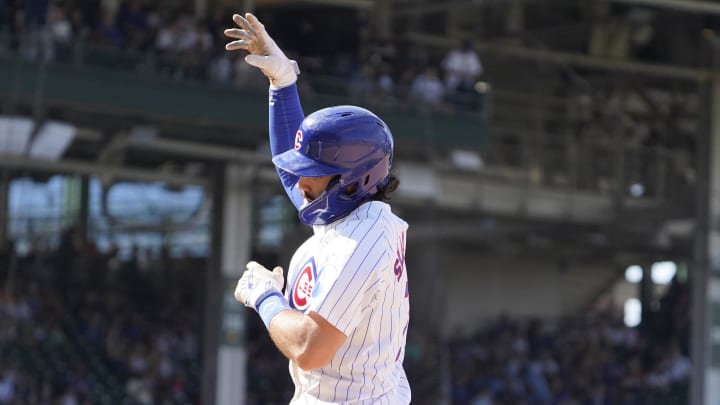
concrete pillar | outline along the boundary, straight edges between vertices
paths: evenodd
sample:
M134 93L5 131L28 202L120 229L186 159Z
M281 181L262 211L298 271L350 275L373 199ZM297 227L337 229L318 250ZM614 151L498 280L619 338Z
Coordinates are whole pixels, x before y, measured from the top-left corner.
M89 196L89 180L87 176L65 176L63 183L63 225L72 225L78 228L78 233L82 238L86 238L88 234Z
M449 337L454 331L442 326L446 324L447 314L447 264L443 258L444 252L440 237L433 237L418 241L413 241L412 224L408 230L408 236L406 256L410 305L410 326L408 332L408 347L418 340L419 335L430 345L439 344ZM421 373L430 380L441 381L447 378L447 371L444 367L434 364L430 365L431 360L420 360L417 366L421 368ZM446 395L443 389L443 384L436 384L425 389L419 403L438 404L447 404ZM432 355L433 351L429 347L421 348L429 351L421 356Z
M655 299L653 291L654 287L652 279L652 263L646 263L641 264L642 270L642 278L638 286L638 294L641 304L641 323L640 327L645 335L650 332L653 326L654 318L651 307L654 300Z
M211 405L215 404L217 366L218 354L218 346L221 312L222 296L218 294L222 281L221 266L223 223L224 191L224 184L225 178L224 167L218 164L214 169L211 189L205 191L211 194L212 202L209 223L209 252L204 277L204 298L202 338L203 346L202 356L203 360L201 383L201 403Z
M203 18L207 16L208 2L208 0L194 0L194 13L195 17L199 19Z
M525 8L524 1L520 0L513 0L508 6L508 8L505 20L505 26L506 32L509 36L514 37L520 34L525 29L524 25L525 21Z
M0 170L0 256L4 253L8 247L9 219L9 188L10 176L7 170Z
M446 30L445 35L450 38L454 38L463 35L461 27L462 23L463 11L461 8L457 7L454 8L450 7L445 11L445 22Z
M706 107L700 139L698 147L698 171L700 175L698 180L698 208L695 251L695 265L691 274L691 290L692 326L691 355L693 363L693 370L691 392L691 405L720 404L720 170L720 79L716 76L711 85L703 84L703 93Z
M407 263L409 276L408 280L410 297L411 325L420 329L425 333L433 333L444 339L451 332L443 328L439 329L436 326L445 324L446 314L446 282L447 276L443 273L442 252L442 243L439 239L414 242L412 238L412 227L408 232ZM421 308L423 311L414 311Z
M654 298L653 285L651 273L652 273L652 263L645 262L638 265L642 268L642 277L640 281L637 285L637 295L641 303L643 311L645 310L649 310L651 305Z
M242 405L246 403L246 360L245 337L246 323L244 306L233 299L234 287L250 257L252 234L252 194L248 185L251 180L250 169L239 165L227 165L223 171L219 171L213 185L213 209L211 229L211 251L206 278L206 291L204 339L203 404Z
M392 33L392 0L376 0L375 5L376 5L375 16L377 24L377 33L382 37L389 37Z
M114 14L116 12L120 5L120 0L101 0L101 5L102 9Z
M241 6L241 10L239 10L240 13L244 15L245 12L250 12L254 13L255 11L255 0L237 0L239 1Z
M89 217L90 216L89 209L90 201L89 203L90 195L90 181L89 176L81 176L79 180L80 184L78 199L79 199L78 203L77 224L79 233L84 239L89 237Z

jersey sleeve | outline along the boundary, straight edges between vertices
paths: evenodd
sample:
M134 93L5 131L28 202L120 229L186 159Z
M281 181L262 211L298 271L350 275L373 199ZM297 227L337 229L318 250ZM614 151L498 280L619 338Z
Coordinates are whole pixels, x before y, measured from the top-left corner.
M318 280L312 294L311 304L308 310L316 312L347 336L355 329L362 318L363 312L372 302L382 280L380 272L386 268L391 256L387 250L384 235L380 232L370 232L361 240L354 245L352 240L347 240L348 245L341 247L331 247L340 252L338 259L335 263L330 263L318 269Z
M271 152L273 157L286 151L292 148L294 144L295 135L304 117L296 86L294 83L293 85L276 90L270 90L269 97L269 140ZM276 170L280 178L283 187L296 208L299 210L303 203L302 198L296 191L296 186L298 177L277 167Z

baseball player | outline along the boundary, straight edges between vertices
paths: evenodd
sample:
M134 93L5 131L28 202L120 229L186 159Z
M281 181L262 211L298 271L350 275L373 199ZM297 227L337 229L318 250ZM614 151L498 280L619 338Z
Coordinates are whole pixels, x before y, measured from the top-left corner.
M235 40L226 45L227 50L247 50L246 62L260 69L269 78L269 130L272 159L286 192L297 209L302 222L313 227L314 234L297 249L289 263L286 292L282 268L276 267L271 271L253 261L249 262L235 289L236 299L258 312L277 347L288 359L295 392L289 404L410 404L411 395L403 364L409 317L409 305L405 252L407 223L392 213L388 201L399 182L390 172L393 154L393 138L387 125L371 111L355 106L335 106L319 110L305 117L302 111L296 85L298 66L287 58L254 15L247 13L245 17L235 14L233 20L239 28L225 29L225 35Z

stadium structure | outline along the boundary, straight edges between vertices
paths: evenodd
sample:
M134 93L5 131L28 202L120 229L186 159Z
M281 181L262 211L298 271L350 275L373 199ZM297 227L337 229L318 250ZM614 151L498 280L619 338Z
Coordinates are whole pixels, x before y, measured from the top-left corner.
M293 250L312 231L301 224L278 183L267 145L267 80L223 48L232 12L254 11L302 71L298 84L305 112L336 104L359 104L377 112L392 129L396 144L394 169L401 182L392 206L409 224L407 261L410 281L411 320L405 364L416 404L720 404L720 250L718 186L720 182L720 4L709 0L244 0L93 0L8 0L0 8L0 403L129 404L283 404L293 395L285 359L274 349L260 322L231 296L247 260L286 266ZM446 88L438 98L413 84L420 79L446 85L448 56L464 44L481 59L482 69L464 91Z

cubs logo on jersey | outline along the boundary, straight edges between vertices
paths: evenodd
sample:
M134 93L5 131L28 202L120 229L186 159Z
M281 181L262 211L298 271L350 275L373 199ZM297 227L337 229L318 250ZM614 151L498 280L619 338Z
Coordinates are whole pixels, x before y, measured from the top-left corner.
M311 257L301 268L296 277L291 291L290 300L291 307L300 311L304 311L308 308L317 277L316 268L314 258Z

